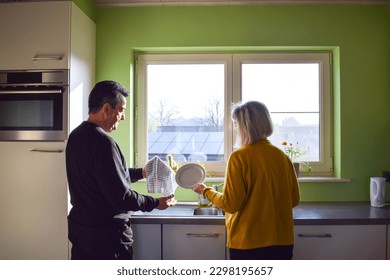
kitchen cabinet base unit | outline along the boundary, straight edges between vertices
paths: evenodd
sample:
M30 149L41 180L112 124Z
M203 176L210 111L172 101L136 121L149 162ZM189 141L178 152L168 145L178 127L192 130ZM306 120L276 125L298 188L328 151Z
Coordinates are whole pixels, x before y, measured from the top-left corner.
M321 225L305 226L295 226L295 238L294 255L293 259L308 260L382 260L386 259L386 234L386 225Z
M226 259L226 252L225 243L226 241L225 226L221 225L195 225L163 224L163 260L222 260Z
M0 142L0 168L1 172L0 183L0 260L68 260L67 211L67 189L65 165L65 142Z
M134 260L161 260L161 224L132 224L133 235L134 239L133 248Z

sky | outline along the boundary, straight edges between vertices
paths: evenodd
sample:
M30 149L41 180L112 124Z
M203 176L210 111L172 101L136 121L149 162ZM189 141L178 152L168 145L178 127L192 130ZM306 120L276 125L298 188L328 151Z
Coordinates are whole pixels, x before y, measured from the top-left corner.
M316 114L303 114L295 115L300 124L305 125L318 123L319 97L318 93L319 85L319 69L318 64L300 63L302 64L244 64L242 68L242 101L258 100L266 104L270 112L311 113ZM225 88L224 73L224 64L160 65L148 65L148 82L147 87L148 105L148 112L154 113L159 111L160 101L163 100L166 107L170 106L177 112L176 116L188 119L205 115L205 109L216 99L223 100ZM274 115L274 122L280 123L284 120Z

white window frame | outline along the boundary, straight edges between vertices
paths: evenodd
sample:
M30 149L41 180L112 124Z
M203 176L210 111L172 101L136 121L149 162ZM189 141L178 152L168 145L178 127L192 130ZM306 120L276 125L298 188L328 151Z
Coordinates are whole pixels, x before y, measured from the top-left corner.
M137 70L135 104L135 110L136 114L135 119L136 134L135 141L135 166L143 166L147 160L147 145L148 141L147 136L147 83L145 75L148 64L205 64L225 64L225 71L224 108L225 112L229 112L232 98L232 54L141 54L136 56L136 64ZM224 120L225 127L224 132L225 145L224 150L224 162L207 162L203 163L208 173L218 176L223 176L225 170L228 157L232 150L233 136L228 134L232 129L232 125L230 119L230 114L225 113Z
M239 102L241 99L241 65L247 63L318 63L320 67L320 87L319 91L320 121L320 158L318 162L311 162L310 165L313 169L312 174L302 174L303 176L307 175L320 177L319 176L329 177L333 175L333 140L332 117L332 110L333 106L332 101L331 87L332 83L331 76L331 52L278 52L276 53L242 53L233 55L233 93L233 102ZM276 145L279 143L273 143Z
M225 111L224 124L224 131L225 147L224 162L221 163L211 162L204 163L208 172L216 176L223 176L226 168L228 157L233 150L233 129L230 114L231 104L241 101L241 67L242 63L257 63L261 62L272 63L284 63L288 62L301 63L315 62L320 64L320 161L310 163L314 171L309 175L313 177L326 177L333 176L333 148L332 105L331 59L332 57L330 52L301 52L288 51L284 52L262 52L218 54L136 54L135 101L135 156L134 160L136 166L143 166L147 160L147 96L146 79L145 75L148 64L170 64L223 63L225 66L225 98L224 107Z

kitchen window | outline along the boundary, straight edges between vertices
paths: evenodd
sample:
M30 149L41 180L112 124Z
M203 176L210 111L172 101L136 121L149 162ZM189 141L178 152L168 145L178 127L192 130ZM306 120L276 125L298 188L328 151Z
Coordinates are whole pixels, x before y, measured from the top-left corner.
M298 147L303 153L297 161L309 163L313 170L311 176L332 176L331 81L331 54L326 52L279 52L275 53L198 54L139 54L136 58L137 62L136 93L136 166L142 166L149 159L156 155L165 160L168 154L172 154L179 165L188 162L197 162L204 165L209 175L223 176L229 154L234 150L234 139L232 122L230 118L231 103L259 100L267 105L274 123L274 134L268 139L277 146L283 148L281 144L284 140Z

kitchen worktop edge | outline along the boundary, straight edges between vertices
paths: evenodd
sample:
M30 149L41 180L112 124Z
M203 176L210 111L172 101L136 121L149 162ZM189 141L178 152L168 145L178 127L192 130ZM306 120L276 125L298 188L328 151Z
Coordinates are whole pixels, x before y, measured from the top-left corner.
M390 225L390 207L387 206L379 208L371 207L369 202L301 202L293 211L295 225ZM225 225L225 216L195 216L191 215L175 216L166 216L147 214L145 215L132 215L132 223L137 224L193 224L216 225ZM194 204L188 203L188 207L194 207Z

